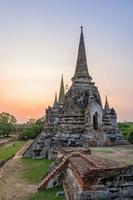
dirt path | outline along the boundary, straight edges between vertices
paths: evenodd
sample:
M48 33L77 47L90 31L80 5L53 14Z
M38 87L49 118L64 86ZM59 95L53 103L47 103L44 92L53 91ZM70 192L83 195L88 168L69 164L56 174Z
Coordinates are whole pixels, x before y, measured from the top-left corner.
M0 200L26 200L26 199L29 195L30 194L36 192L36 185L30 185L24 180L23 180L22 176L24 169L23 162L22 164L21 157L22 155L25 150L32 142L33 141L28 141L14 157L5 164L3 168L1 168L0 175L1 175L0 182Z

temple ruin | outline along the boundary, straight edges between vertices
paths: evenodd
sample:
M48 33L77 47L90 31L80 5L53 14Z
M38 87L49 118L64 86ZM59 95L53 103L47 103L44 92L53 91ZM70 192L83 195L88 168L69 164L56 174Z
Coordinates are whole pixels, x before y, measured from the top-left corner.
M98 89L93 82L88 70L84 40L83 29L81 26L81 30L79 46L77 60L75 72L72 78L72 85L65 94L64 83L62 75L59 96L57 100L57 93L55 96L55 100L52 107L48 107L46 110L44 130L35 140L28 150L25 152L24 156L29 156L37 158L47 157L51 154L63 147L82 147L86 148L90 146L100 146L128 144L126 140L125 140L117 126L117 115L115 110L109 106L107 96L105 104L104 108L103 108L100 95ZM50 155L51 157L54 155Z
M63 150L58 154L54 163L50 167L48 172L42 178L42 180L38 186L38 191L42 190L55 187L59 185L63 185L65 196L66 200L133 200L133 167L119 162L108 160L108 159L92 155L90 151L80 150L75 151L71 150Z

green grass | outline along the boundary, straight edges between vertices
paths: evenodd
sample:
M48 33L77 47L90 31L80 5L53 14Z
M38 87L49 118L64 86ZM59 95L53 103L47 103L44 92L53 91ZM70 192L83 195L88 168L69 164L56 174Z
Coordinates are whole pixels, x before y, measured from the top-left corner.
M10 143L0 147L0 161L5 160L9 158L15 154L20 148L21 150L21 148L25 142L23 141L13 141L15 142L10 142Z
M36 160L35 160L31 158L22 158L22 163L23 161L24 167L23 178L31 184L36 184L40 182L43 175L47 172L49 167L52 162L52 161L44 159ZM63 191L64 190L60 187L55 188L51 189L50 189L39 192L35 192L37 193L31 195L27 200L64 200L64 198L58 197L56 197L56 193L59 191Z
M30 183L36 184L36 183L40 182L40 181L42 177L48 170L48 168L52 162L52 161L44 159L36 160L35 160L31 158L24 158L22 159L24 166L24 170L25 168L23 175L24 179Z
M56 193L60 191L64 191L63 190L62 188L57 188L59 187L51 189L50 189L39 192L36 193L30 196L27 200L65 200L65 198L61 197L63 198L59 197L56 197Z

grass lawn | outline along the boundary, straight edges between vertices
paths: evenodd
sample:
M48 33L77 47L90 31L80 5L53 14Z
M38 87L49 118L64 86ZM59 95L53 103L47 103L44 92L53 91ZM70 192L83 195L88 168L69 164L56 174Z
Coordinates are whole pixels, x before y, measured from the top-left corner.
M39 192L36 193L30 196L27 200L65 200L65 198L61 197L63 198L59 197L56 197L56 193L60 191L64 191L63 190L62 188L57 188L59 187L51 189L50 189Z
M39 182L44 174L48 171L48 169L49 165L53 162L52 161L44 159L36 160L35 160L31 158L22 158L22 161L24 165L24 170L25 168L23 175L24 179L30 183L35 184Z
M43 175L47 172L49 167L52 162L52 161L44 159L36 160L35 160L31 158L22 158L22 163L23 161L24 167L23 178L28 182L31 184L36 184L40 182ZM63 191L64 190L60 187L58 187L56 188L50 189L39 192L35 192L37 193L31 195L27 200L60 200L64 200L64 198L58 197L56 197L56 193L59 191Z
M21 149L21 148L25 142L23 141L13 141L15 142L10 142L10 143L0 147L0 161L5 160L9 158L13 155L20 149Z
M44 159L39 160L35 160L31 158L22 158L22 163L23 161L24 167L23 178L28 182L31 184L35 184L39 183L42 177L48 170L48 168L52 162L52 161ZM58 187L56 188L50 189L39 192L35 192L37 193L31 195L27 200L60 200L64 200L64 198L58 197L56 197L56 193L59 191L63 191L64 190L60 187Z

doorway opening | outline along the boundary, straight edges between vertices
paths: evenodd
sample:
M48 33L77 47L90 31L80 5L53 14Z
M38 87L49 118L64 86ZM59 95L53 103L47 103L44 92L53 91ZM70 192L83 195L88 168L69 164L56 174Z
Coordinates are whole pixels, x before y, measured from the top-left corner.
M98 121L98 113L96 112L93 117L93 128L96 130L100 129L99 128Z

